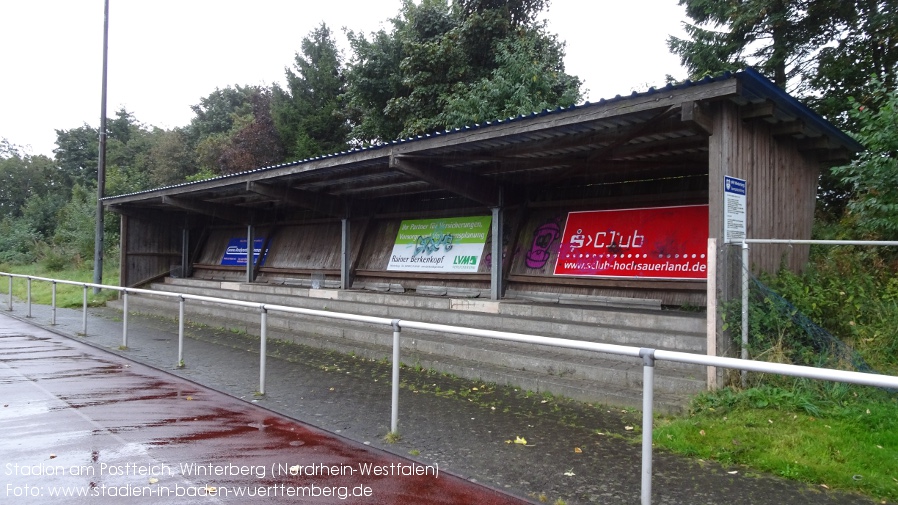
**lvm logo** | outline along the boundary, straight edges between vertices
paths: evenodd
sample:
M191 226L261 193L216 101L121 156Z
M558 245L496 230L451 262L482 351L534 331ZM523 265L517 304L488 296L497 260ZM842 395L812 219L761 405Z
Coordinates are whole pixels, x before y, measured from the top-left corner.
M453 265L477 265L477 256L456 256L453 260Z

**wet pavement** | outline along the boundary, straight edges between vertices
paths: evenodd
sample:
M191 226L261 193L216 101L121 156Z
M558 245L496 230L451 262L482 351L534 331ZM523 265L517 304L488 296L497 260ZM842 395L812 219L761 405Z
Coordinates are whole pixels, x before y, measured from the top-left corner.
M253 498L285 503L469 503L514 504L522 501L439 471L439 465L416 463L313 428L206 388L0 315L0 397L3 403L0 415L0 430L4 435L0 447L4 462L1 493L17 503L80 502L104 500L115 504L123 498L148 498L153 503L186 503L201 502L244 503Z
M8 385L12 363L28 363L27 354L12 362L9 356L28 351L40 330L0 316L0 392L3 404L9 404L6 391L13 390L18 401L31 401L23 411L35 417L18 424L6 406L0 411L3 463L50 464L62 459L67 438L52 431L35 431L34 438L7 434L31 433L28 426L38 426L66 397L76 412L94 409L96 400L81 388L116 369L130 373L132 378L101 389L114 412L133 407L133 422L100 437L109 444L97 459L109 463L134 461L147 466L164 454L174 462L254 467L265 462L267 477L230 480L187 479L203 489L248 486L242 482L292 485L294 476L272 476L270 463L296 466L299 455L320 462L309 441L330 433L349 448L328 457L351 466L362 460L402 461L415 468L439 468L439 478L426 477L425 484L442 483L454 475L465 481L485 484L486 499L437 492L440 501L404 496L404 481L399 478L358 479L371 488L375 498L318 497L317 501L291 498L300 503L488 503L504 498L491 492L495 488L532 503L601 504L639 504L640 437L627 427L640 426L640 413L570 401L419 370L412 366L402 369L398 441L385 441L390 421L390 364L271 340L269 346L265 397L255 395L259 382L258 338L224 328L188 326L183 368L177 366L177 321L130 315L128 350L121 350L121 312L105 308L89 309L88 336L76 336L81 328L81 311L58 310L57 325L49 328L50 308L34 305L32 321L76 341L50 339L63 347L85 343L111 352L84 380L78 367L57 372L63 377L71 376L51 400L42 389L53 377L19 375L17 386ZM731 468L656 451L654 458L653 504L865 504L880 503L851 493L828 490L736 467ZM76 414L66 425L82 431L101 430ZM319 486L340 486L344 479L321 477ZM216 409L225 401L237 402L227 415ZM10 483L6 465L0 472L3 492ZM12 316L24 319L25 306L17 303ZM83 453L66 465L89 465ZM218 449L201 449L206 433ZM363 452L372 448L390 452L389 456ZM109 483L134 482L120 475ZM30 358L39 359L45 350L34 350ZM190 503L190 498L179 498L168 503ZM299 438L292 429L310 430ZM146 369L121 357L154 367ZM303 428L291 418L315 426ZM177 406L167 413L163 403ZM526 445L513 443L519 437L527 441ZM37 485L51 485L41 476ZM143 408L134 400L146 397ZM173 476L170 487L183 477ZM187 380L164 375L161 370Z

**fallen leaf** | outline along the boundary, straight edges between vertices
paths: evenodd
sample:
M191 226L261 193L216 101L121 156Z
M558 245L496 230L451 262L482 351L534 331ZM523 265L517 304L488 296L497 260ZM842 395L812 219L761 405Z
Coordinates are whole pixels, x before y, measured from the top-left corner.
M58 456L55 454L50 454L49 459L54 459Z
M507 444L511 444L513 441L509 439L510 440L506 440L505 443Z
M297 464L297 465L290 466L289 469L290 474L293 475L298 474L300 469L300 465Z
M727 474L734 475L738 473L738 471L730 471L726 473L729 473Z
M495 406L491 406L491 410L496 410L496 407Z
M880 449L882 449L884 448L880 445L875 446Z
M773 424L773 421L770 419L768 419L768 422L771 424Z
M523 437L517 436L515 440L514 441L515 444L526 445L527 445L527 441Z
M631 431L635 428L632 426L625 426L624 429L628 431Z
M825 489L829 489L829 487L825 484L821 484L821 488L822 487Z
M582 453L582 449L578 447L575 447L574 450L574 452L580 454L578 453Z
M206 491L211 494L215 494L217 490L215 487L207 485L205 488Z
M571 469L564 473L565 476L575 476L575 474Z
M154 477L152 477L148 479L149 484L154 484L158 483L158 479Z
M700 430L700 432L699 432L701 436L705 436L706 434L705 430Z
M473 391L478 391L478 388L477 387L473 387L472 390Z
M186 400L190 401L194 399L193 398L192 396L188 396L187 395Z
M870 409L866 409L866 414L871 414L871 413Z
M547 400L543 400L539 403L543 404L547 403Z

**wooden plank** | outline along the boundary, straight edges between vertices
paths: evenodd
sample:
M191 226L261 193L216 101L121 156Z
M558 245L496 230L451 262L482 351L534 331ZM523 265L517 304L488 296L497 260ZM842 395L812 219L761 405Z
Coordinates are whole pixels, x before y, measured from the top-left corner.
M419 272L408 272L377 270L356 270L356 277L366 277L385 278L401 280L403 279L420 280L433 280L437 281L452 280L477 281L490 282L490 274L472 273L463 274L461 273L441 273Z
M516 282L547 285L568 286L627 288L693 291L705 291L707 282L703 280L689 281L680 281L649 279L641 280L625 280L603 279L584 277L555 277L518 274L509 276L509 282Z

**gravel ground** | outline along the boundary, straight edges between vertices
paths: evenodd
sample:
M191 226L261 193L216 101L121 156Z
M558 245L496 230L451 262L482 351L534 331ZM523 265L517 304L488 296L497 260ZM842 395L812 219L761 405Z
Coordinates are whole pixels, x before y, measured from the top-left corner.
M640 502L640 440L641 412L599 405L586 404L495 385L478 383L411 367L402 368L399 407L399 441L388 442L386 436L390 430L391 364L277 341L269 341L265 396L259 396L259 338L221 328L187 325L184 349L184 367L177 367L177 321L134 314L130 315L128 349L122 351L122 312L107 308L89 309L88 336L81 336L81 310L58 310L56 326L49 327L50 307L33 305L30 321L64 335L188 379L284 415L345 437L426 463L438 463L452 473L538 503L595 504L631 504ZM690 459L655 450L652 504L866 504L879 503L853 494L825 490L738 467L724 468L717 463ZM16 303L13 317L24 318L26 306ZM519 436L527 444L513 443Z

